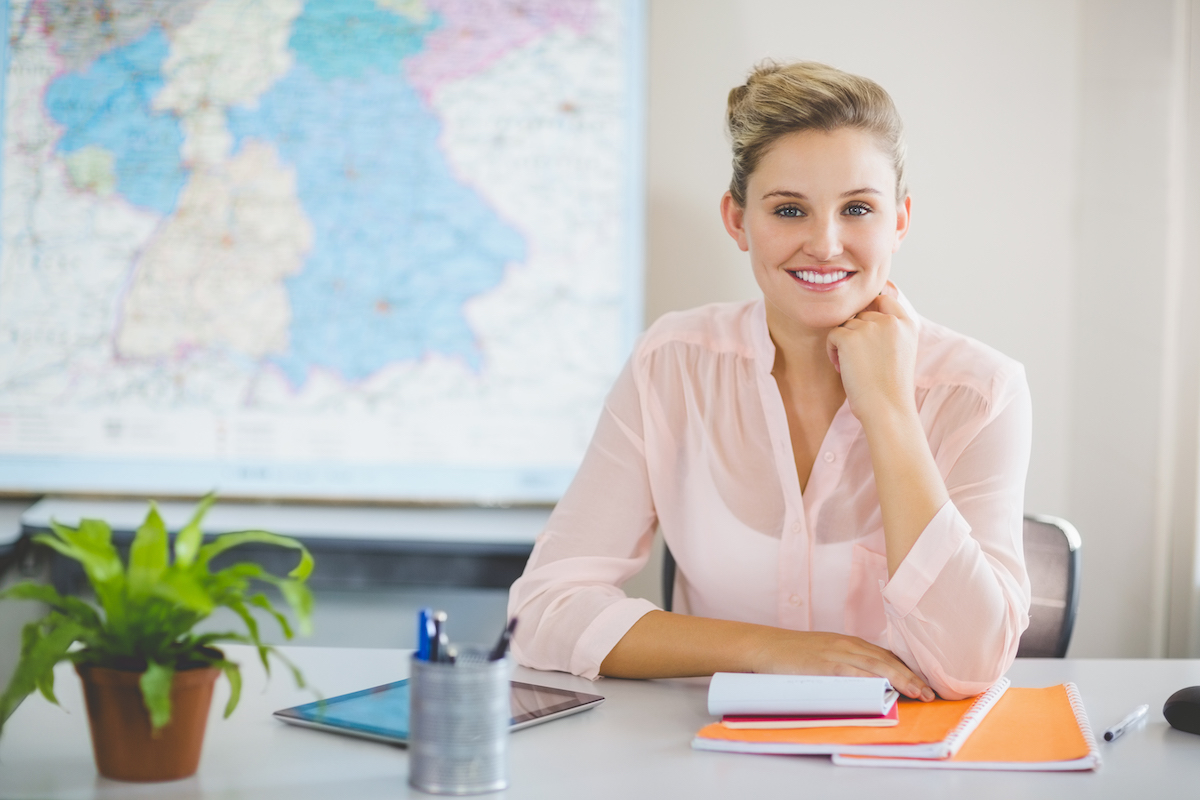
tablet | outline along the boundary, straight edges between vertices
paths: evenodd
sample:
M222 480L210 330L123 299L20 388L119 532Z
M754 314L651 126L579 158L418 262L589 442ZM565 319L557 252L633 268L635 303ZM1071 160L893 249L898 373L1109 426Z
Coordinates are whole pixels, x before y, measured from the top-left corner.
M286 723L404 746L408 737L409 703L408 679L320 701L275 711L274 716ZM512 730L519 729L596 707L605 699L601 696L563 689L512 681L511 686Z

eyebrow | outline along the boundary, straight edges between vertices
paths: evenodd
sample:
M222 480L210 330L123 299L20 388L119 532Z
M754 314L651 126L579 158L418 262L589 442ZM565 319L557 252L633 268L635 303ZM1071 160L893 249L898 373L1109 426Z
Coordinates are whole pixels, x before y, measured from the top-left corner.
M762 195L763 200L774 197L792 198L803 200L808 200L807 196L801 193L788 190L776 190ZM880 191L872 187L868 186L844 192L839 196L842 198L865 194L878 195L883 195Z

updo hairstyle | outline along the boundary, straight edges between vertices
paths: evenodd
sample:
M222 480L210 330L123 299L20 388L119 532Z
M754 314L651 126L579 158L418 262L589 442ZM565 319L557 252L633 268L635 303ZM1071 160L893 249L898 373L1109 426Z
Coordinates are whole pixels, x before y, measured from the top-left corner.
M863 130L875 135L884 153L891 157L897 178L896 187L898 203L907 195L904 172L905 150L902 122L888 93L875 82L817 62L798 62L787 64L765 61L754 68L745 84L729 91L727 107L727 128L733 152L730 192L737 205L744 208L747 182L768 149L781 137L801 131L815 130L830 132L843 128Z

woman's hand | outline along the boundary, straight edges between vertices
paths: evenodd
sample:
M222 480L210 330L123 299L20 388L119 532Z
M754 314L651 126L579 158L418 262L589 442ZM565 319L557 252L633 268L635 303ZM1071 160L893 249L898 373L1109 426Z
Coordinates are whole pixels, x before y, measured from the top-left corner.
M929 701L935 698L934 691L891 652L859 638L841 634L824 632L801 632L773 629L759 655L760 663L755 665L755 672L781 674L824 675L866 677L884 677L901 693L911 698Z
M868 418L896 411L915 412L914 379L917 345L916 325L898 300L887 294L880 294L863 310L829 333L827 340L827 351L831 361L841 374L842 382L851 411L865 424Z

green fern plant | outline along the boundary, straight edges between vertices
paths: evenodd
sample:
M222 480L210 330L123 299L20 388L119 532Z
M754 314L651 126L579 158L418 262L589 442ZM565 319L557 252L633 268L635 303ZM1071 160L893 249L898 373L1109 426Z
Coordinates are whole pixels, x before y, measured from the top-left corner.
M0 598L40 601L51 608L45 617L27 624L22 632L21 655L8 687L0 697L0 729L19 704L36 689L54 704L54 666L63 661L141 672L140 684L143 700L155 731L171 720L170 690L175 671L211 665L222 670L232 689L224 712L227 718L237 706L241 688L240 668L213 646L223 642L252 644L269 675L269 654L287 664L298 686L304 686L303 674L282 655L260 639L259 625L250 608L262 609L278 623L286 640L293 638L293 628L263 592L251 590L252 580L274 585L295 614L301 634L311 630L312 595L305 583L314 565L309 551L295 539L257 530L223 534L204 544L201 522L216 498L210 494L201 501L189 523L175 536L172 561L168 531L154 502L133 539L126 566L113 545L111 527L101 520L83 519L76 529L52 521L53 534L35 535L34 540L81 564L94 592L96 604L60 594L51 586L25 582L0 593ZM255 563L239 563L211 573L210 561L228 549L252 542L299 550L299 564L285 577L274 576ZM229 608L244 622L245 632L195 633L194 627L219 607Z

